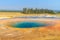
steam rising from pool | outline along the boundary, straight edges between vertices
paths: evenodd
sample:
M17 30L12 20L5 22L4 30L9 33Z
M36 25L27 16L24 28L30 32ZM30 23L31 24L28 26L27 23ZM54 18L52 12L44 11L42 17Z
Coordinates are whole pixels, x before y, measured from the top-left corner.
M40 27L47 26L47 24L42 22L17 22L15 23L14 23L10 26L17 28L31 28Z

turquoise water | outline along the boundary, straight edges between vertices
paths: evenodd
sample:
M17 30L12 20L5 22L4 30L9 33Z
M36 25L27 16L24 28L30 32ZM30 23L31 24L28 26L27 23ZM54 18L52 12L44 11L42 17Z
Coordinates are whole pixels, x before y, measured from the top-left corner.
M48 25L47 24L40 22L17 22L13 24L10 26L17 28L31 28L40 27Z

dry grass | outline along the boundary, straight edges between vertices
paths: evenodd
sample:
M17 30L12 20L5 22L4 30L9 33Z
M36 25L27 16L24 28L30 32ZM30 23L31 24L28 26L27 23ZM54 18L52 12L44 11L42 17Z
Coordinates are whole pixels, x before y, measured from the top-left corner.
M5 17L6 16L10 17L17 16L42 16L46 14L26 14L25 14L18 12L0 12L0 16ZM48 15L55 15L53 14L47 14Z

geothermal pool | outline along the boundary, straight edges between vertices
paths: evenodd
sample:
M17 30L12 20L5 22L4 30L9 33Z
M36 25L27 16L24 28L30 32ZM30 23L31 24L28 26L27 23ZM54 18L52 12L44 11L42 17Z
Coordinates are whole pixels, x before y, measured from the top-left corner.
M26 22L18 22L11 24L12 27L17 28L31 28L42 27L47 26L47 24L42 22L28 22L24 21Z

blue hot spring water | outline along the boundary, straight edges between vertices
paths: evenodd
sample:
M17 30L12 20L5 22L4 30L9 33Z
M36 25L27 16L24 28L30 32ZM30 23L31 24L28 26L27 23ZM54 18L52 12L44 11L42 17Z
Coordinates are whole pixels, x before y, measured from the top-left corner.
M31 28L40 27L48 25L47 24L40 22L17 22L13 24L10 26L17 28Z

